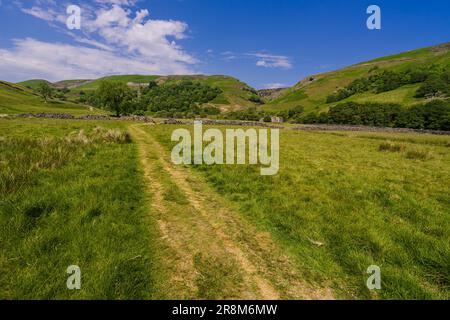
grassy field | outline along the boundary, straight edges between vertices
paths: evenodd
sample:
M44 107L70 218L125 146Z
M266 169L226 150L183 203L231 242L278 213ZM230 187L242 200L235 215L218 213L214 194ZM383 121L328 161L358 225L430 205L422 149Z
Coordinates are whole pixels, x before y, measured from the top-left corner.
M148 205L141 171L135 146L127 141L125 124L44 120L0 120L0 187L2 196L0 202L0 298L6 299L149 299L161 296L157 287L158 263L155 224L148 217ZM83 290L69 291L66 287L68 265L77 265L81 267Z
M2 197L0 203L0 298L13 299L193 299L450 299L450 204L450 138L446 136L358 132L306 132L283 130L281 134L280 173L274 177L260 176L259 166L175 166L170 162L171 133L178 126L162 125L151 126L138 123L23 119L19 120L0 120L0 185ZM82 273L82 290L69 292L66 287L68 265L80 265ZM382 290L371 291L366 288L367 268L371 265L381 266Z
M283 248L295 262L297 268L309 282L329 284L339 297L353 298L414 299L448 299L450 295L450 259L450 204L450 137L404 134L345 133L341 132L328 133L283 131L281 138L281 167L279 175L274 177L261 177L257 167L243 166L196 166L196 171L247 221L273 236L277 244ZM382 291L370 292L365 285L367 267L374 264L382 268ZM171 145L169 128L159 127L153 133L169 151Z

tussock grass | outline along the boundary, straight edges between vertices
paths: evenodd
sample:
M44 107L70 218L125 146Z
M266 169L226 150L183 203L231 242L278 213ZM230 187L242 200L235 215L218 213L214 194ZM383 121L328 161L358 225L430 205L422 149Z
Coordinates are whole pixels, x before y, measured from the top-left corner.
M213 300L214 299L219 299L223 297L229 297L242 286L243 279L242 274L236 271L238 268L233 260L219 260L204 253L197 253L194 258L194 264L197 270L198 274L196 281L198 289L198 297L201 299ZM229 289L233 287L233 291Z
M17 121L0 122L0 163L1 187L0 212L0 299L145 299L159 297L159 285L160 271L157 257L159 250L156 240L158 232L155 222L148 218L147 200L135 144L126 143L125 125L117 123L107 124L107 129L92 130L96 123L35 120L27 122L27 127ZM66 270L69 265L79 265L82 273L82 290L69 291L66 286L67 275Z
M25 137L15 138L2 137L0 141L0 166L2 170L0 172L0 193L6 194L20 189L36 171L45 169L50 170L57 169L79 156L87 150L82 145L105 143L127 143L131 142L129 134L123 130L115 129L104 129L100 128L95 130L91 134L86 134L84 129L74 132L63 138L50 137L36 138Z
M432 154L430 151L426 150L423 150L418 149L414 150L410 150L406 152L406 156L408 159L417 160L427 160L432 158Z
M379 145L379 151L399 152L403 152L406 148L406 146L401 144L395 144L391 142L386 142Z

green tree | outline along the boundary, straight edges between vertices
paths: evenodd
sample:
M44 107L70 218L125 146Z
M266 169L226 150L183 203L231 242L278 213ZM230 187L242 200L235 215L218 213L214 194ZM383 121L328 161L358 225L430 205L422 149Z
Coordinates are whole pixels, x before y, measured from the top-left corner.
M102 81L99 86L95 94L101 106L113 112L118 116L125 112L126 113L132 112L132 107L130 103L132 91L126 84L121 82L107 81Z
M41 95L45 102L45 103L49 102L47 101L53 97L54 90L55 89L46 82L41 82L37 88L37 92Z

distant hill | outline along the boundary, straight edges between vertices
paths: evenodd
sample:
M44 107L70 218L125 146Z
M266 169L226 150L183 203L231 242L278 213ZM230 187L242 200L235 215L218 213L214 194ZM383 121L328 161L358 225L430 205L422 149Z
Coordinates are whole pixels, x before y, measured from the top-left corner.
M160 84L185 80L197 81L203 83L220 88L223 92L209 104L218 107L224 111L240 109L259 105L251 101L251 98L257 96L257 91L246 84L232 77L219 75L215 76L195 75L158 76L158 75L119 75L115 76L111 76L90 80L66 80L51 84L58 88L67 88L71 91L68 95L77 95L81 92L87 93L96 89L103 80L119 81L129 84L145 84L151 81L155 81ZM30 83L28 81L24 83Z
M344 88L355 80L388 71L403 72L407 70L414 70L418 68L428 68L434 65L438 65L450 67L450 43L446 43L436 46L410 51L365 62L350 66L339 70L326 73L309 76L291 88L282 91L280 95L263 106L263 110L270 111L287 110L292 109L298 106L303 106L306 113L326 111L331 107L339 103L350 101L361 102L389 102L401 104L407 106L424 101L424 98L415 98L415 94L417 90L421 85L420 83L405 85L395 89L377 94L370 91L355 94L338 102L327 103L327 97L340 89Z
M45 103L41 97L30 89L22 85L9 83L10 82L0 81L0 114L40 113L65 113L74 115L89 114L100 114L105 112L96 109L92 109L86 106L64 101L53 100ZM46 81L44 80L33 80L29 82L25 82L32 86L38 85L39 81Z
M97 79L66 80L53 83L40 79L29 80L19 83L22 89L29 88L35 90L42 82L46 82L58 89L68 89L67 97L73 101L78 101L81 92L88 93L96 89L103 80L121 81L135 87L155 81L159 84L190 80L220 88L222 93L205 105L219 108L222 112L240 110L258 106L262 111L273 112L304 108L305 114L327 111L332 107L340 103L349 102L365 102L396 103L405 106L410 106L427 99L415 97L417 91L423 84L419 82L402 84L384 91L364 90L332 100L329 96L336 95L348 89L356 81L377 81L373 79L387 72L401 74L413 70L430 70L437 66L450 68L450 42L439 45L406 52L361 63L331 72L309 76L290 88L262 90L258 91L235 78L228 76L216 75L212 76L200 75L183 75L169 76L147 75L122 75L110 76ZM30 89L26 94L36 98ZM5 105L5 99L0 104ZM15 105L10 104L9 108Z
M40 79L31 79L33 80L29 80L17 83L17 84L30 89L35 90L43 83L46 83L53 86L54 85L50 82L46 80Z
M274 88L272 89L264 89L258 90L258 92L259 96L260 96L268 101L274 100L280 97L282 94L290 88Z

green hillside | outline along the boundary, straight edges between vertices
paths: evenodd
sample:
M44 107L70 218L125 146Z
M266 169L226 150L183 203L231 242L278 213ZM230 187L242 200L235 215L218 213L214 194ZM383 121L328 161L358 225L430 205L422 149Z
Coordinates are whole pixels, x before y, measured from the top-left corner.
M111 81L115 81L127 83L133 82L134 83L147 83L154 80L158 79L158 76L154 76L152 75L148 76L140 75L119 75L115 76L102 77L98 79L92 80L87 80L81 81L80 85L76 87L75 82L78 80L68 80L62 81L68 84L75 84L74 88L70 90L74 92L78 92L82 91L87 92L97 89L101 81L107 80Z
M95 109L91 109L90 107L62 101L54 100L45 103L42 98L31 90L23 86L2 81L0 81L0 114L40 113L65 113L74 115L89 114L98 114L103 112ZM35 80L31 83L35 83L39 80Z
M42 83L46 83L50 85L52 85L53 84L48 81L43 79L33 79L29 80L17 83L17 84L30 89L36 90Z
M404 72L408 70L425 69L435 66L450 67L450 43L446 43L440 45L406 52L361 63L339 70L317 75L310 76L300 82L293 87L285 90L279 97L267 103L262 109L269 111L287 110L300 106L304 106L306 112L317 112L326 111L337 102L327 103L327 97L340 89L343 89L355 80L369 77L373 75L380 74L385 71ZM358 102L362 102L397 103L408 106L423 101L423 98L414 98L415 94L421 83L405 85L395 89L377 94L371 91L355 94L345 99L339 101L339 103L351 101Z
M160 82L172 82L186 80L197 81L211 86L220 88L223 92L209 104L219 106L224 110L232 110L241 109L244 107L251 107L256 105L250 99L257 94L256 90L245 83L238 80L238 79L228 76L214 75L216 76L193 75L195 76L174 76L162 77L157 80Z
M111 76L93 80L85 80L81 81L78 87L74 81L76 80L67 80L58 84L65 83L63 82L74 86L70 90L73 96L83 92L87 93L96 89L102 80L109 80L127 83L147 83L151 81L155 81L159 84L175 82L186 80L195 81L220 88L223 92L213 101L209 104L220 107L223 110L234 110L257 105L253 102L249 100L258 93L253 88L235 78L227 76L184 75L174 76L137 75L119 75L117 76Z

